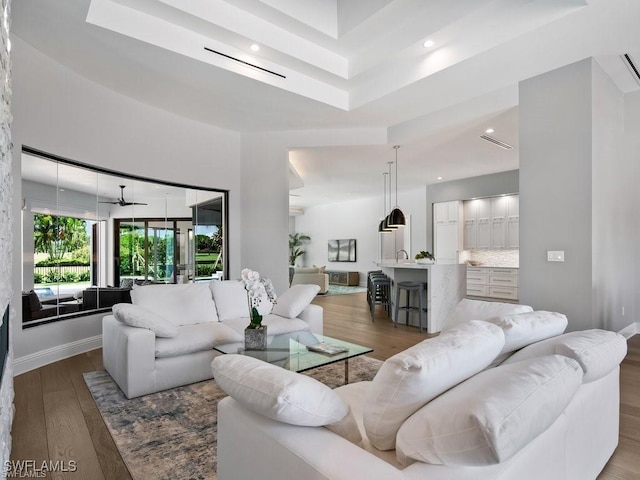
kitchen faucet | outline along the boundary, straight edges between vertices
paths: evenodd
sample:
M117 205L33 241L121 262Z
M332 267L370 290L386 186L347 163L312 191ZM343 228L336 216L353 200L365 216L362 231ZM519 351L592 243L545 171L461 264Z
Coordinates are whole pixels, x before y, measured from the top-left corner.
M409 256L406 250L402 249L401 249L396 252L396 262L398 262L398 257L401 252L403 252L407 260L409 259Z

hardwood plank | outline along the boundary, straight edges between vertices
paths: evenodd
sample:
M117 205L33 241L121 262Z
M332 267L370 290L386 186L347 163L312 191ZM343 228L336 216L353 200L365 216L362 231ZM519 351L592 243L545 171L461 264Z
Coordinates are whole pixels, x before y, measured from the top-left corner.
M68 359L69 371L87 427L93 445L105 477L121 480L130 480L131 476L116 446L84 380L83 373L94 371L96 366L90 359L92 355L86 354Z
M102 349L97 349L85 353L93 366L92 370L88 371L99 371L104 370L103 357L102 353Z
M14 387L15 395L14 399L15 413L12 431L12 448L10 456L11 461L21 461L32 460L40 465L49 458L46 431L46 427L40 370L34 370L14 377Z
M619 440L619 444L609 462L608 465L618 467L620 471L630 472L634 474L636 479L640 478L640 441L631 439L621 436Z
M69 371L69 365L73 360L67 359L42 368L43 372L47 373L48 377L43 376L43 397L45 410L46 430L49 449L49 458L54 461L62 461L68 465L70 461L75 461L77 468L75 472L56 473L54 478L85 479L92 479L99 480L105 478L91 439Z

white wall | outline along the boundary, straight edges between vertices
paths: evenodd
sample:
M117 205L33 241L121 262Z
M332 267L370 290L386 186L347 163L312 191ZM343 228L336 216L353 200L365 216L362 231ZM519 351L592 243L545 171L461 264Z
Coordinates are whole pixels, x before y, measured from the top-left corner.
M240 135L192 121L140 103L86 80L40 53L15 36L12 42L13 72L13 122L12 129L14 148L13 170L15 191L13 213L14 231L20 231L21 168L20 149L25 145L88 164L149 178L197 186L231 190L229 219L230 263L232 274L238 275L240 267L240 200L241 196ZM14 325L15 358L19 365L37 366L57 357L100 346L101 314L22 330L20 324ZM17 234L14 239L13 271L21 271L21 238ZM20 305L20 283L18 278L13 278L13 304ZM63 345L71 345L66 351L59 351Z
M635 319L634 259L638 236L633 234L633 225L638 223L636 209L638 196L637 189L637 176L634 172L638 159L634 159L624 151L624 96L597 63L592 62L592 87L593 171L592 200L593 218L592 229L593 241L592 245L594 308L596 323L607 329L618 331Z
M520 264L519 290L521 303L531 304L534 308L563 312L568 316L570 330L593 328L595 322L592 307L592 108L591 58L520 83ZM565 252L565 262L546 262L547 250L560 250Z
M638 203L638 141L640 106L636 95L626 99L591 58L522 82L520 86L520 266L520 300L537 308L564 312L569 320L569 330L600 328L618 330L635 321L637 273L638 220L635 210ZM565 250L565 263L546 262L546 250Z
M312 241L306 243L303 248L306 252L300 263L306 266L316 265L320 266L325 265L328 270L358 271L360 275L360 285L366 285L366 272L377 269L375 262L380 259L380 235L388 235L378 233L378 227L382 214L382 193L380 198L373 197L307 208L304 214L295 217L295 231L310 236ZM423 250L426 239L425 188L398 192L398 202L405 215L411 218L410 238L411 250L409 254L412 259L418 250ZM328 262L327 242L331 239L348 239L353 237L357 242L357 262ZM396 250L406 247L404 241L391 241L388 258L394 258Z

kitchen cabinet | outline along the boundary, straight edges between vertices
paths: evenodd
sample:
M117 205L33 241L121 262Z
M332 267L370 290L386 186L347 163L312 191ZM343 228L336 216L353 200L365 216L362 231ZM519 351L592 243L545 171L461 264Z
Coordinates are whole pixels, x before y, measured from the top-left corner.
M464 237L463 244L465 250L482 249L519 249L519 195L507 195L505 196L476 199L463 202L463 220L464 224L463 233Z
M463 232L462 221L462 201L460 201L434 203L433 209L434 221L434 254L437 264L455 264L459 263L459 253L462 247Z
M519 270L515 268L491 267L467 267L467 295L470 296L514 300L518 300L518 286Z

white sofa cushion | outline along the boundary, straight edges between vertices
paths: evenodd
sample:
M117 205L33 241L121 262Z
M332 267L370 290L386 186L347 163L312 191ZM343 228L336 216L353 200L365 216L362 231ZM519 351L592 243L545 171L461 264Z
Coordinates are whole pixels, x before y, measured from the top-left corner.
M164 318L149 310L140 306L127 303L114 304L112 310L114 317L119 321L130 326L135 327L144 328L153 331L156 337L175 337L178 333L178 327Z
M597 329L578 331L561 335L530 345L515 353L503 363L505 365L540 356L554 354L564 355L577 361L584 371L583 383L588 383L606 376L618 366L624 358L627 352L627 342L623 336L614 332Z
M363 410L363 419L367 436L373 445L380 450L389 450L395 447L396 434L404 421L424 405L438 395L487 367L500 352L504 344L504 334L498 326L482 321L469 321L436 337L424 341L390 358L384 363L374 379Z
M565 330L568 324L566 316L559 313L543 311L533 311L524 313L507 315L487 319L487 321L501 327L505 335L505 346L503 347L502 354L515 351L533 343L537 342L562 334Z
M224 281L211 281L210 285L217 311L218 316L220 321L244 317L249 318L250 313L247 293L243 281L233 280L228 280Z
M172 284L138 286L136 284L131 291L132 304L141 306L163 317L175 325L179 326L218 321L216 309L208 283Z
M396 453L401 464L408 465L415 460L435 464L477 466L494 464L506 461L548 428L563 412L582 383L582 370L576 361L559 355L552 355L501 366L482 372L443 394L426 405L405 422L398 432Z
M228 326L220 322L208 322L204 323L177 327L178 333L174 338L157 338L155 344L155 358L162 358L173 357L207 350L211 350L214 346L219 345L243 341L243 336Z
M340 422L347 414L350 408L329 387L314 379L250 357L233 354L216 357L211 365L214 378L218 385L229 395L245 407L269 418L285 423L301 426L323 426Z
M278 298L277 302L272 309L272 313L287 318L293 318L298 317L303 310L308 306L318 293L320 289L319 285L303 284L292 286L281 295Z
M466 299L462 299L456 306L455 310L446 321L443 327L443 331L454 327L464 322L471 320L487 320L513 314L524 313L533 311L532 307L525 305L498 302L494 302Z
M309 324L306 322L297 318L286 318L273 314L268 314L263 317L262 324L267 326L267 335L269 336L276 335L298 331L309 331ZM245 318L238 318L225 320L223 323L242 335L245 329L249 324L249 317Z

